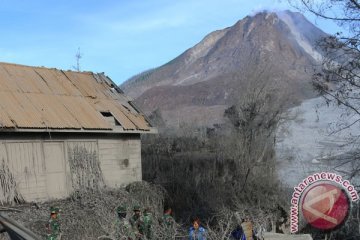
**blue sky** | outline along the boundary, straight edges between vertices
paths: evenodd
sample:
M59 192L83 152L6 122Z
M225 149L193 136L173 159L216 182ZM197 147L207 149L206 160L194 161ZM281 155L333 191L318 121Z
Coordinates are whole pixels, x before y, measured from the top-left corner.
M81 70L97 72L104 72L114 81L119 84L136 74L148 69L159 66L169 61L197 43L210 32L230 26L247 15L251 15L262 10L276 10L291 9L286 0L281 1L273 0L171 0L63 0L0 0L0 27L1 31L0 46L0 61L35 66L53 67L66 70L71 69L76 63L75 56L79 46L83 56L80 61ZM335 32L334 24L325 23L317 19L318 27L329 33ZM315 18L308 15L310 21L315 22Z

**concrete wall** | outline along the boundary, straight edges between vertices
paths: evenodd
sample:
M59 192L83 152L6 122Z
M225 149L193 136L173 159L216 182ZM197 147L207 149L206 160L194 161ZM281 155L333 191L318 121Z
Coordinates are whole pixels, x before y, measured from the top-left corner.
M98 143L99 149L99 154L102 172L103 172L104 180L106 185L112 187L116 187L132 182L141 180L141 148L140 139L106 139L108 140L99 139Z
M50 199L67 197L74 189L87 187L91 188L104 186L117 187L135 181L141 180L141 146L139 134L63 134L51 134L24 133L20 134L1 134L0 139L0 202L6 202L13 201L17 194L27 201L44 201Z

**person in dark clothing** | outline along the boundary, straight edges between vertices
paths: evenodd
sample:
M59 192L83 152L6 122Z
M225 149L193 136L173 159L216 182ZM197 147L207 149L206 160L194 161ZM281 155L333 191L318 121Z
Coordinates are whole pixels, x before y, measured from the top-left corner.
M241 223L237 225L237 226L231 233L231 239L236 240L244 240L246 239L245 236L243 229L241 225L241 224L245 222L245 220L243 219L241 219Z
M237 226L231 233L231 239L236 240L242 240L243 238L243 234L244 236L243 230L241 226L242 225L237 225Z

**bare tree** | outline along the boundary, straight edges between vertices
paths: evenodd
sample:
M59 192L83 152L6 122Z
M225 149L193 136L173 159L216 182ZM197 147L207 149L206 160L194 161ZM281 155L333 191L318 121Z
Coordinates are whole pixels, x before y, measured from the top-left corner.
M321 70L313 76L313 82L315 87L325 98L328 103L333 103L344 106L347 111L347 120L351 115L353 117L351 122L339 124L338 132L345 128L348 128L360 122L360 3L356 0L324 0L320 1L310 0L299 0L301 1L288 0L292 5L301 10L308 11L321 18L336 22L340 26L344 29L344 32L339 32L323 39L319 42L319 46L323 53L323 60Z
M299 0L301 1L288 0L292 5L301 10L311 12L320 18L335 22L344 29L344 32L338 32L321 40L318 44L323 54L322 68L313 76L313 85L324 97L327 104L334 104L339 106L346 111L342 115L344 121L337 122L336 127L332 132L338 132L351 127L355 126L360 123L360 3L356 0L324 0L320 1L310 0ZM359 136L354 136L351 143L358 142Z
M343 32L339 32L325 38L319 42L319 46L323 54L323 58L321 70L314 74L313 79L314 86L325 99L327 104L336 104L345 111L339 116L341 120L336 123L336 128L333 133L337 132L350 128L358 128L360 123L360 2L357 0L288 0L292 5L301 10L310 12L322 19L333 21L343 28ZM354 150L346 154L339 159L339 157L331 159L335 165L335 170L352 180L353 183L360 181L360 164L358 163L360 159L360 135L351 133L348 139ZM345 226L330 235L330 239L345 239L345 237L359 235L360 229L359 207L356 206L350 216Z
M358 0L324 0L320 1L310 0L299 0L301 1L288 0L292 5L301 10L311 12L320 18L335 22L344 29L344 32L339 32L325 38L319 42L319 46L323 54L322 68L313 76L313 84L315 88L325 99L327 104L331 104L338 105L343 111L339 119L335 124L332 133L336 133L349 128L360 127L360 4ZM354 164L359 158L357 153L359 148L360 138L357 134L351 134L348 139L350 144L354 145L354 155L344 157L344 161L337 163L337 169L342 169L342 173L351 179L360 176L360 166Z

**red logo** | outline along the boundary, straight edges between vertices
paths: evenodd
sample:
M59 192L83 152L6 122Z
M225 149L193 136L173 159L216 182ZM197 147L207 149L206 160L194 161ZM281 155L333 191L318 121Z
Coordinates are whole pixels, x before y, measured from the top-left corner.
M308 223L314 227L319 229L326 230L332 229L343 223L349 212L350 207L349 203L349 199L345 192L341 189L334 185L326 183L321 183L309 189L304 196L302 203L302 212L305 219Z

